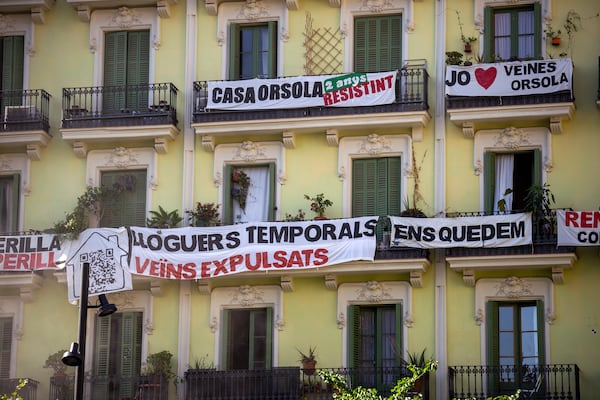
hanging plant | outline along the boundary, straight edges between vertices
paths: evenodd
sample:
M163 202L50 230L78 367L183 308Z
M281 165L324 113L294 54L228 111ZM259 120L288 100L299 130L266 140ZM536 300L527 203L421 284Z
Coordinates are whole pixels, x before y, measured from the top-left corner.
M245 210L247 197L249 192L250 183L250 179L244 171L240 169L233 169L231 179L233 184L231 191L231 197L238 202L239 205L242 210Z

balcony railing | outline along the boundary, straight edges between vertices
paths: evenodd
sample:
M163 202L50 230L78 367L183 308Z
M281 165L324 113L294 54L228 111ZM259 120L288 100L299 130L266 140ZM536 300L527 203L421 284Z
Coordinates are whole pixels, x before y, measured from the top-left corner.
M177 116L176 109L178 89L171 83L156 83L145 85L111 86L68 88L63 89L62 103L63 111L62 128L84 128L147 125L177 125Z
M51 377L50 381L49 400L73 400L74 396L74 376L69 375L62 378Z
M531 105L553 103L574 102L574 97L571 91L561 91L553 93L531 95L511 96L492 96L486 97L464 96L446 96L446 107L449 109L474 108L481 107L495 107L521 105Z
M44 90L38 89L36 90L8 91L0 91L0 132L26 131L35 130L41 130L49 134L49 103L50 95Z
M552 400L556 399L569 400L580 400L579 368L575 364L552 364L550 365L528 366L511 366L507 365L499 366L452 366L448 368L449 399L471 399L482 400L502 394L514 394L518 388L522 393L521 397L542 400Z
M0 394L9 394L14 392L21 379L27 379L27 384L18 392L21 397L25 400L36 400L37 392L38 381L34 380L30 378L18 378L14 379L0 379Z
M98 400L120 400L124 399L157 400L168 400L168 380L163 376L123 376L119 375L101 376L96 375L91 377L90 381L91 399Z
M445 250L448 257L475 256L511 255L530 254L544 254L571 253L575 252L575 248L571 246L557 246L557 227L556 210L551 210L551 212L543 218L533 219L532 224L532 244L524 246L489 248L451 248ZM495 215L491 212L457 212L448 215L451 217L468 217L490 215ZM513 209L513 213L520 212Z
M325 383L315 371L302 369L298 367L277 367L272 369L252 370L226 370L204 369L190 369L185 374L185 400L215 400L219 399L244 400L295 400L299 399L328 400L332 398L333 388ZM339 368L330 370L343 376L346 380L350 387L362 386L366 388L377 388L380 395L389 395L391 389L401 377L407 376L408 372L405 368ZM429 398L427 378L423 387L424 400Z
M243 111L217 110L207 109L208 91L208 81L200 81L194 82L194 122L232 121L286 118L305 118L342 115L399 112L428 110L428 75L424 64L409 64L398 72L395 87L396 96L393 104L359 107L316 107L294 108L279 110L259 110Z

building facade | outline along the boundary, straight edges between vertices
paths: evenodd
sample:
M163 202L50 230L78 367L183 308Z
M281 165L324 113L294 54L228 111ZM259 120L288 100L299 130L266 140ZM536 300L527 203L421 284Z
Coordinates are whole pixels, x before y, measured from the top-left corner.
M0 2L0 233L0 381L5 392L21 377L32 381L23 393L38 398L69 398L45 363L49 355L67 348L78 337L78 306L71 304L73 281L63 263L32 256L34 244L25 237L53 237L57 222L71 219L87 187L112 188L101 214L84 213L85 223L96 228L120 228L127 242L154 216L176 211L183 218L172 235L193 238L200 252L245 227L307 226L320 212L311 199L321 194L332 203L314 224L338 229L374 215L372 257L319 266L305 258L285 259L289 268L267 268L267 258L254 259L264 267L218 276L219 266L194 275L162 265L146 268L127 255L141 244L119 246L133 273L130 288L107 294L119 310L105 319L88 313L84 364L86 399L142 398L149 382L141 378L148 355L169 351L177 385L168 384L161 398L219 398L206 388L210 379L228 383L294 377L275 398L328 398L328 387L300 367L298 352L316 348L317 368L337 368L354 383L387 390L403 372L402 360L421 353L440 362L423 391L431 399L492 395L521 389L542 398L595 399L600 391L598 285L597 219L580 223L593 230L581 245L558 245L556 209L596 210L600 188L593 177L598 162L599 70L600 5L584 0L402 0L380 1L70 0L7 0ZM397 217L423 217L424 224L470 216L481 225L486 216L518 213L532 212L531 243L501 246L398 246ZM188 213L201 203L218 205L218 215L205 227ZM271 236L267 242L289 245L284 238ZM246 379L226 372L247 371ZM65 247L68 239L48 246Z

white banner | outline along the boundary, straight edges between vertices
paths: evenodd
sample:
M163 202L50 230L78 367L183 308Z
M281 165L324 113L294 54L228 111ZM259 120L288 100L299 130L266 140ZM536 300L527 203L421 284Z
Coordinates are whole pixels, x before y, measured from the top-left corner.
M34 235L12 236L0 236L0 272L11 271L19 272L61 268L63 265L56 265L61 255L65 252L63 244L60 240L58 235L48 234L38 234Z
M557 225L558 231L557 246L600 246L600 211L579 211L557 210Z
M132 281L128 266L127 259L129 242L126 228L96 228L86 230L79 235L78 239L72 242L66 263L68 288L68 298L71 303L80 297L82 264L86 261L90 263L88 292L89 296L127 290L132 290Z
M340 263L358 260L366 260L373 261L376 244L375 229L379 217L363 217L359 218L317 221L251 223L217 227L197 228L154 229L139 227L130 228L131 253L130 264L131 273L139 275L169 279L204 279L230 275L242 272L255 271L262 272L323 267Z
M551 59L542 60L479 64L471 66L459 66L449 65L446 69L446 95L461 96L511 96L550 93L567 90L572 90L572 81L573 67L571 59Z
M415 218L390 216L392 226L391 237L391 246L424 248L479 247L505 247L532 244L532 226L530 213L514 214L473 217L445 218Z
M255 79L232 81L209 81L207 109L231 110L286 109L312 107L344 107L369 106L394 103L395 99L395 87L397 71L377 73L353 73L341 75L303 76L271 79Z

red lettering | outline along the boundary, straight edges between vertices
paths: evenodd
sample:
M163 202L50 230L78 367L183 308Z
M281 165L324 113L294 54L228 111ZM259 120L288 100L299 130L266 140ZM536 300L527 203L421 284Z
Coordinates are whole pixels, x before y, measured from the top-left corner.
M185 263L183 267L183 274L182 274L185 279L195 279L196 275L195 263Z
M209 262L202 262L201 265L201 278L210 278L210 269L209 267L211 263Z
M333 103L332 96L331 98L331 93L326 93L323 95L324 105L327 106L332 105Z
M216 267L213 276L217 276L220 272L221 273L225 275L229 272L226 267L227 261L227 259L220 261L219 260L215 260L214 263Z
M231 257L230 258L230 268L231 272L235 272L238 265L242 264L243 262L243 256L239 255L235 255Z
M328 250L324 248L318 248L320 249L316 249L315 254L314 252L315 258L314 265L317 266L323 265L327 263L328 262L328 258L327 253L328 255Z

